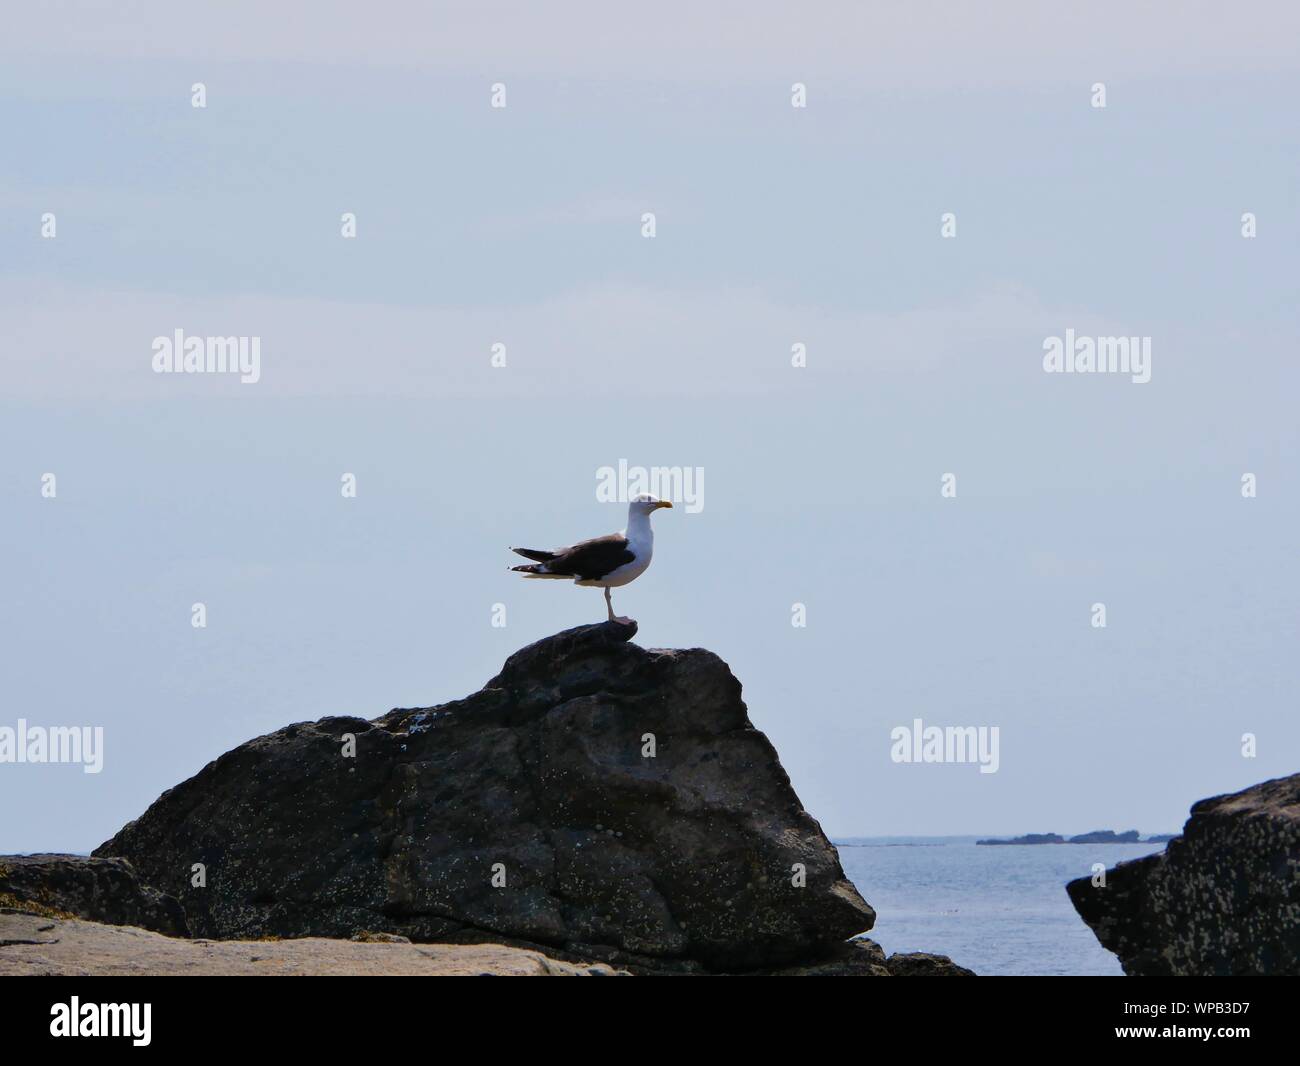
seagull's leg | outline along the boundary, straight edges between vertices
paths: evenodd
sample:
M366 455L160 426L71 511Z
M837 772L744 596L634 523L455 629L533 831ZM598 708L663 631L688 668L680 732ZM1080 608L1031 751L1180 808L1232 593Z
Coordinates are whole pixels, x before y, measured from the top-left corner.
M632 624L634 620L628 617L614 615L612 608L612 601L609 587L605 587L605 596L609 621L623 625L628 625Z

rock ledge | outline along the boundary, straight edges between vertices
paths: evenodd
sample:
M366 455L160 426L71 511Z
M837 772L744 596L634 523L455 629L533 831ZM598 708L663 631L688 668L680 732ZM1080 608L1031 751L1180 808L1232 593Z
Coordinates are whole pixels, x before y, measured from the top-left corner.
M1298 774L1195 803L1182 835L1169 842L1166 851L1107 870L1106 887L1093 887L1089 877L1070 882L1066 887L1074 906L1104 947L1116 953L1127 975L1300 975L1300 778Z

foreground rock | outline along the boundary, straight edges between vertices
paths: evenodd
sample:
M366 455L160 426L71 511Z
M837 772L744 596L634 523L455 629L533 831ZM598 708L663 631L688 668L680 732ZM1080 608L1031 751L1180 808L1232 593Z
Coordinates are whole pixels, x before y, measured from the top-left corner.
M1107 872L1105 888L1094 888L1089 878L1077 880L1066 886L1073 904L1104 946L1116 954L1129 975L1235 975L1300 974L1300 774L1194 804L1181 837L1171 840L1165 852L1121 865Z
M133 926L175 936L184 936L188 932L183 911L177 900L141 883L131 863L119 858L91 858L73 855L40 854L23 856L0 856L0 907L21 908L56 916L76 916L107 924Z
M927 953L897 953L887 958L880 946L870 939L860 938L839 946L826 958L817 962L776 971L774 976L975 976L973 972L955 964L949 957Z
M140 929L17 913L0 913L0 976L137 976L261 975L266 976L332 975L499 976L599 976L619 973L604 964L566 962L538 952L497 944L461 945L423 945L310 938L280 941L221 941L176 939Z
M871 928L875 914L845 877L834 848L798 800L771 744L749 721L738 682L720 658L705 650L648 651L627 642L636 628L603 624L568 630L516 652L483 690L465 699L433 708L395 710L378 719L334 718L293 725L237 747L170 791L94 854L128 858L149 883L181 900L193 934L212 938L349 937L362 930L400 934L418 942L493 938L526 941L613 962L668 969L771 970L830 958L845 939ZM197 863L207 887L193 887Z
M558 958L538 950L503 944L416 944L390 934L362 933L350 940L307 938L288 940L187 940L168 937L144 930L0 909L0 976L503 976L630 976L628 971L594 961ZM775 971L776 976L943 976L972 975L944 957L922 953L896 954L887 958L876 943L863 939L849 942L823 962Z

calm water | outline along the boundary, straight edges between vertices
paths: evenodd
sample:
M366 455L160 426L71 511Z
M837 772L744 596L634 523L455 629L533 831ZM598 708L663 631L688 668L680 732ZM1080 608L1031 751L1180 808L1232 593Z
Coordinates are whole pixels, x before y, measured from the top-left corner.
M981 975L1122 975L1117 958L1100 947L1090 929L1077 916L1063 887L1068 880L1091 874L1092 863L1114 864L1163 850L1165 844L975 846L976 837L917 837L909 838L843 838L835 840L846 873L877 912L877 926L868 934L887 951L928 951L944 954Z

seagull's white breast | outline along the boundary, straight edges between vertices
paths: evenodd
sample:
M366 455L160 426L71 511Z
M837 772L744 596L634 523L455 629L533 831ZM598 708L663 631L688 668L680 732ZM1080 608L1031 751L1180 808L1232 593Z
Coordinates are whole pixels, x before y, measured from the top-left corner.
M638 552L636 559L619 567L601 579L589 583L600 587L618 587L628 584L643 573L649 566L651 559L651 550L647 548L642 552Z
M628 539L628 549L636 556L633 560L620 566L603 577L595 580L576 582L580 585L598 587L618 587L628 584L642 574L650 564L653 552L653 535L648 521L630 523L625 535Z

